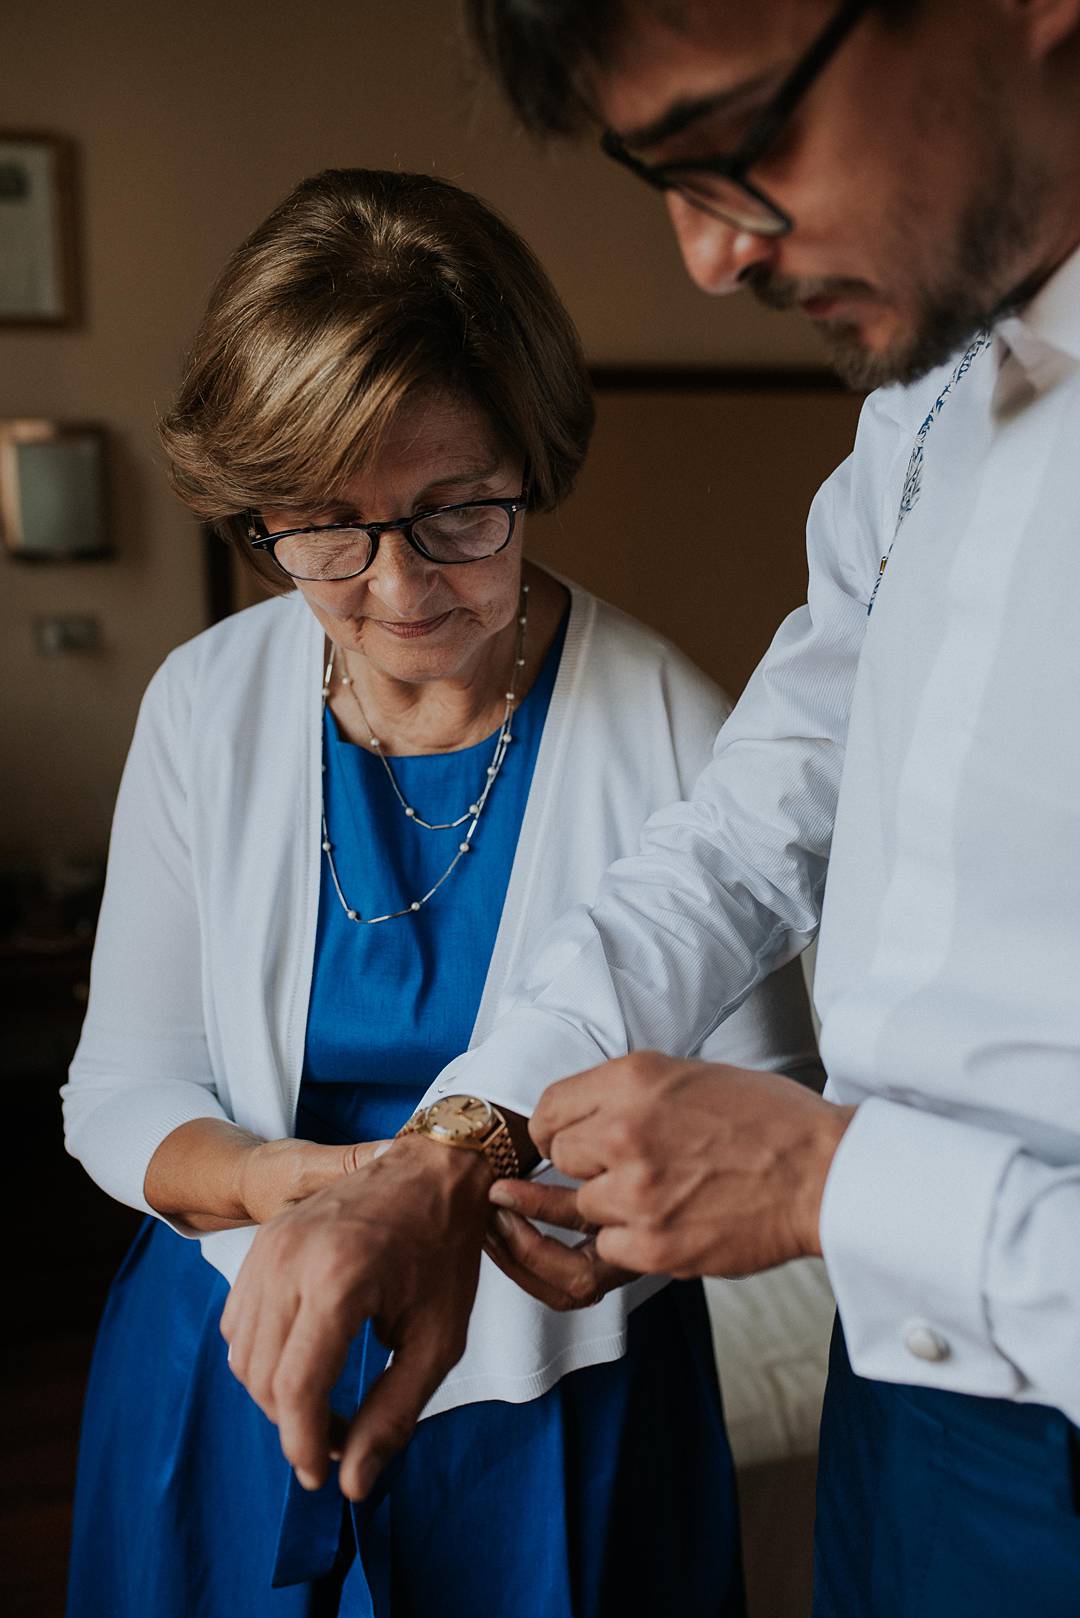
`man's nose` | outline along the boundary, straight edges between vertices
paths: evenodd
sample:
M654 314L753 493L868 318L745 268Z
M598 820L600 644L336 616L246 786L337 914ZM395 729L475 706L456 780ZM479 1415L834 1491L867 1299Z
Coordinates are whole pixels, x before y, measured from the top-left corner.
M687 273L701 290L714 295L721 295L737 291L746 272L757 265L773 263L776 251L775 239L753 234L729 225L696 207L676 192L670 190L665 197L670 219Z

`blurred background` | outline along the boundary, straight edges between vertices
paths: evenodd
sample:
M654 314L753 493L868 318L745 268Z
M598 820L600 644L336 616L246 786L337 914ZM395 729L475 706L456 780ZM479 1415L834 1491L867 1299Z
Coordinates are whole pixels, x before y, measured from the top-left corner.
M812 492L849 448L859 402L829 382L812 332L743 298L707 300L686 281L659 201L588 148L539 149L515 128L463 41L457 0L309 0L303 10L268 0L149 7L141 0L15 0L6 13L0 180L11 152L41 146L69 166L56 174L71 284L52 310L20 310L2 254L12 241L4 220L14 193L0 191L0 434L10 478L20 422L53 446L95 445L67 490L65 528L53 514L46 561L28 554L6 509L0 559L0 984L4 1003L0 1039L17 1239L9 1291L23 1326L6 1344L5 1611L58 1615L80 1391L103 1292L135 1219L106 1201L63 1154L56 1092L77 1037L112 805L142 688L168 650L252 598L252 590L167 491L154 423L173 393L184 349L223 259L299 178L331 165L430 170L476 191L502 211L537 251L578 325L600 389L595 452L564 511L531 525L533 553L664 630L736 695L780 620L806 588L801 532ZM762 1595L756 1611L781 1613L783 1597ZM48 461L34 464L50 500Z

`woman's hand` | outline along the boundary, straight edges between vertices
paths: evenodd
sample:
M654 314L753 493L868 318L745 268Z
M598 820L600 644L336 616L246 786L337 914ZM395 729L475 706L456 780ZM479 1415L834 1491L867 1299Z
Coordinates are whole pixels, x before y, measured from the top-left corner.
M389 1143L369 1142L342 1145L323 1145L296 1139L282 1139L254 1144L239 1162L239 1199L252 1221L262 1224L326 1188L344 1176L352 1173Z
M387 1143L375 1142L328 1146L295 1139L265 1140L222 1118L199 1118L177 1127L162 1141L149 1163L144 1182L145 1199L156 1211L203 1233L265 1222L326 1188L376 1155Z
M494 1208L484 1243L485 1250L496 1265L532 1297L561 1312L588 1307L600 1301L611 1290L637 1278L636 1273L603 1261L596 1252L595 1229L580 1215L575 1189L524 1180L497 1181L489 1195ZM543 1234L529 1221L534 1220L584 1234L584 1240L572 1246Z

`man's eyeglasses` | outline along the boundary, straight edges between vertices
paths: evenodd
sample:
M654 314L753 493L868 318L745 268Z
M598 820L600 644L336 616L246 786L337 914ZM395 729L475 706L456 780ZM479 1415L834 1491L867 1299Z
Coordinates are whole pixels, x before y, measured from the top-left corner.
M363 524L331 524L268 533L253 513L248 516L248 537L253 549L268 553L283 572L296 581L323 582L353 578L365 572L374 562L383 533L398 531L412 548L428 561L442 565L459 565L493 557L508 545L513 534L517 513L527 508L528 492L525 488L519 497L511 499L490 499L441 507L406 518Z
M791 231L794 220L746 177L749 171L773 144L803 98L868 7L872 0L846 0L789 74L767 107L762 111L734 153L652 165L636 158L612 130L601 136L600 149L652 187L662 191L675 191L694 207L738 230L769 237L779 237Z

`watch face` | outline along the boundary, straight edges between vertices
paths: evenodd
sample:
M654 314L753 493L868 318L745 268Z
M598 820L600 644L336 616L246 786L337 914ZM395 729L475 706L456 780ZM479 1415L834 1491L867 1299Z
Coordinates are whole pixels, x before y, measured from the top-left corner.
M458 1095L440 1098L428 1108L426 1118L427 1127L441 1138L457 1141L481 1141L490 1133L495 1121L493 1110L489 1103L480 1098Z

